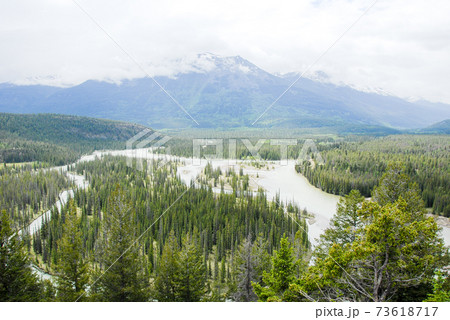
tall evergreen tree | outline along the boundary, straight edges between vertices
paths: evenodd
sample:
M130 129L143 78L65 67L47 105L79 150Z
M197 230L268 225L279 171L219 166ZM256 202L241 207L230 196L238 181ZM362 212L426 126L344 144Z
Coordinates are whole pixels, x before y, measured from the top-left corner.
M226 266L225 257L223 257L221 261L220 279L220 281L221 284L225 283L226 279Z
M425 210L424 203L420 195L420 191L416 183L413 183L410 177L405 173L406 169L404 164L397 162L391 162L388 166L385 173L383 175L378 186L373 189L373 200L382 206L396 202L401 197L405 200L407 205L405 209L414 216L418 215L418 219L422 216Z
M89 274L88 265L83 256L83 242L75 204L72 199L68 204L68 211L65 216L65 222L62 231L62 237L58 242L59 259L57 267L58 273L57 283L58 291L57 295L59 300L64 301L74 301L81 297L83 301L86 299L85 294L89 279Z
M249 234L247 238L242 242L238 250L235 260L234 274L235 282L235 287L233 291L232 296L233 300L238 301L256 301L257 298L252 286L252 282L258 282L256 278L256 270L255 262L252 255L252 246L251 235Z
M280 240L280 246L279 250L275 251L272 260L272 268L270 272L264 272L263 277L263 284L257 283L253 283L254 289L259 301L283 301L285 294L287 297L290 284L295 281L295 260L292 246L289 242L287 237L285 237Z
M163 301L168 302L173 301L177 301L177 287L176 278L179 272L180 267L179 264L179 247L174 233L172 230L164 246L157 275L154 286L154 297L159 301Z
M11 222L9 217L4 209L1 214L0 223L0 301L37 301L41 299L42 288L37 276L33 273L29 259L22 239L11 229Z
M330 221L330 227L326 229L320 237L320 240L315 253L316 255L322 257L326 255L332 244L348 244L355 241L358 231L360 231L363 224L363 220L359 212L364 201L364 198L358 190L352 190L349 194L339 200L337 207L336 213Z
M144 260L139 251L138 243L135 243L136 239L136 234L133 221L133 214L132 207L121 189L117 188L112 193L109 199L107 213L105 216L105 229L103 243L104 249L104 253L100 260L103 267L102 274L99 279L99 290L103 300L120 302L131 301L147 301L149 297L149 281Z
M189 233L184 236L182 247L179 258L179 264L180 268L176 278L177 286L177 293L178 301L191 302L201 301L205 294L206 284L205 282L206 278L206 268L203 262L202 252L197 240L195 239Z
M370 219L371 223L364 227L363 234L352 244L351 249L346 255L349 260L346 264L346 271L343 275L343 283L352 290L357 287L362 298L371 301L385 301L390 299L398 290L410 288L431 281L435 269L441 267L446 255L443 242L438 233L438 227L433 219L423 217L419 220L413 217L408 210L408 204L401 197L393 204L389 203L382 207L375 203L370 203L363 205L362 214Z
M233 276L234 282L230 289L232 299L236 301L256 301L257 297L252 286L252 282L258 283L262 280L263 272L270 270L270 257L267 251L267 244L260 236L252 243L250 233L247 238L242 242L237 252L233 268Z

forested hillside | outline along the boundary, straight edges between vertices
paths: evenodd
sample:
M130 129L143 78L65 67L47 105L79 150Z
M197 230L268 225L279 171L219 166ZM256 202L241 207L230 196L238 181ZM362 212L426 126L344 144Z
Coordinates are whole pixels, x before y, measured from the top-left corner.
M427 127L420 130L419 131L420 133L437 134L450 134L450 119L446 119L448 120L445 120Z
M75 161L81 154L100 149L125 149L125 141L146 128L144 126L122 122L73 116L50 114L16 114L0 113L0 162L19 162L38 161L56 165L64 164Z
M358 189L365 197L370 197L374 188L379 182L389 163L393 161L402 161L406 167L405 173L419 186L422 197L427 207L432 208L434 213L450 216L450 137L446 135L435 136L405 135L398 135L364 141L343 141L331 144L319 144L318 148L325 161L325 165L315 165L315 161L306 161L297 166L297 170L307 177L312 184L327 192L342 195L348 194L353 189Z

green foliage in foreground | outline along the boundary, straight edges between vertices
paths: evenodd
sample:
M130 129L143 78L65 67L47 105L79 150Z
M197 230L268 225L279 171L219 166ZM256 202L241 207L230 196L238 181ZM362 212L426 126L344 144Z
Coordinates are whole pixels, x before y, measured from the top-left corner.
M289 290L296 295L295 300L305 301L310 299L322 301L392 301L401 292L421 289L421 284L432 284L434 273L448 263L448 252L438 234L439 229L433 218L425 215L424 205L416 203L420 199L414 186L407 183L406 178L396 165L391 165L381 180L377 195L374 199L381 202L361 201L358 193L353 193L341 201L337 214L331 226L321 238L315 257L314 264L301 276L290 284ZM341 225L334 223L344 217L353 222L349 224L354 226L343 234ZM425 299L416 291L416 300ZM354 235L354 240L346 236L346 234ZM398 195L396 199L387 195ZM355 206L360 207L355 214ZM410 197L402 198L409 193ZM400 182L392 185L392 181Z
M272 260L272 268L270 272L264 272L262 279L264 286L258 283L253 284L256 294L261 301L282 301L287 296L286 292L289 288L290 284L295 280L295 262L293 249L287 238L282 238L280 242L280 246L279 250L275 251Z
M250 234L241 244L233 265L233 280L230 286L230 297L235 301L249 302L250 301L257 301L257 296L253 289L253 283L257 283L262 284L263 276L265 271L270 270L271 264L271 258L267 251L267 242L259 236L253 243Z
M148 276L145 262L140 252L140 245L135 245L138 235L134 227L135 223L133 220L132 208L131 204L122 190L117 187L111 194L108 200L109 213L105 221L104 231L103 235L102 254L100 255L99 262L102 267L95 276L99 280L95 287L96 291L103 301L125 302L140 301L144 301L148 300Z
M106 157L102 160L78 164L76 169L84 173L90 182L89 189L75 191L74 199L80 215L77 221L83 244L81 249L83 257L88 260L92 270L90 294L82 297L100 301L139 301L148 299L162 301L221 301L233 295L239 296L242 287L239 283L242 278L236 270L244 270L245 266L237 266L244 257L239 249L243 240L251 241L252 253L252 275L249 279L247 290L250 302L256 299L250 281L259 281L268 264L259 263L277 249L282 236L287 235L298 252L308 252L307 224L300 216L300 211L298 207L268 201L263 193L254 194L246 190L245 182L249 177L236 175L235 191L231 194L215 194L209 186L202 185L186 187L175 175L177 168L173 162L159 168L160 163L152 163L151 167L141 171L127 165L124 157ZM54 209L50 220L45 222L41 231L34 235L33 246L35 253L49 271L58 270L63 251L58 243L63 236L64 225L73 210L67 205L60 212ZM121 191L120 201L114 200L117 186ZM135 244L131 241L142 234ZM293 221L291 216L295 216L297 221ZM289 210L289 215L285 214L285 210ZM150 287L150 299L147 291ZM260 239L267 239L263 244Z
M0 301L37 301L41 300L43 292L37 277L33 273L27 253L22 240L11 227L11 222L7 212L2 210L0 220Z
M77 210L72 199L68 204L68 209L63 226L61 239L58 241L59 259L57 266L58 275L57 280L57 284L58 300L63 301L76 301L79 297L83 297L86 291L89 280L89 267L83 255L83 247L81 233L79 226L79 220L77 217Z
M442 272L438 271L438 273L437 271L433 280L433 293L429 294L427 299L423 301L428 302L450 302L450 290L449 285L448 283L450 278L447 273L447 278L445 278Z

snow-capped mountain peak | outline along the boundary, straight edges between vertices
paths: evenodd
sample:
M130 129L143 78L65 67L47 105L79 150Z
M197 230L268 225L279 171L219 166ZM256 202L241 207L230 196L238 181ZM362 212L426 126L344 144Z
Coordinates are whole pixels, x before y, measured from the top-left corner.
M246 74L263 72L261 69L247 60L239 56L225 56L227 57L216 55L208 52L199 54L191 58L184 59L182 63L186 66L176 74L182 74L192 72L201 73L205 73L213 71L220 72L242 73Z

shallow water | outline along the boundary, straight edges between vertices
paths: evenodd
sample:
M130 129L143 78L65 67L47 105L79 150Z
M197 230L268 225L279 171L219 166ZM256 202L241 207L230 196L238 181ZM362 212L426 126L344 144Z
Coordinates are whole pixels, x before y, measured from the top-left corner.
M336 211L336 206L340 197L335 195L329 194L311 185L305 177L295 171L294 163L290 162L286 164L277 161L269 162L270 170L262 168L260 169L250 166L250 162L219 159L210 159L212 160L186 158L159 154L153 154L150 149L137 149L133 150L118 150L95 152L91 155L82 157L79 161L91 161L106 154L117 155L146 159L156 159L177 160L185 163L179 166L178 171L178 175L183 182L188 184L200 174L209 161L214 168L220 167L223 171L233 167L236 172L242 166L245 174L249 174L252 178L253 182L265 189L269 200L273 200L278 192L280 195L280 200L286 203L290 201L295 202L301 209L306 208L308 212L314 215L313 221L309 221L309 237L312 244L316 244L321 233L329 226L329 222ZM450 228L443 225L442 235L446 245L450 246ZM220 188L214 188L214 192L220 192Z
M250 165L250 162L242 161L235 161L220 159L210 159L212 160L186 158L152 153L150 149L136 149L132 150L121 150L97 151L92 154L81 157L77 162L92 161L105 155L123 156L141 159L155 159L176 160L183 163L179 165L177 174L182 181L187 184L195 180L209 161L214 168L220 167L224 171L231 167L237 172L241 166L245 174L249 174L254 185L262 187L266 192L268 199L273 200L278 192L280 196L280 201L286 202L293 202L298 205L301 209L306 209L315 216L309 223L309 237L312 244L317 244L316 240L324 230L329 226L329 222L336 211L336 206L340 197L335 195L329 194L311 185L305 177L295 171L294 163L290 162L285 164L278 161L268 162L270 169L264 168L259 169ZM87 183L82 176L67 173L73 179L78 187L85 187ZM444 226L442 232L446 245L450 245L450 228ZM39 229L42 222L37 222L32 227ZM213 188L214 192L220 192L220 188ZM69 195L64 194L59 198L64 199ZM58 167L58 169L64 169L67 167ZM56 203L59 209L61 204Z
M263 168L259 169L252 166L246 161L233 161L220 159L204 160L163 155L151 153L148 149L139 149L137 150L125 150L97 151L90 155L82 156L78 162L92 161L106 155L123 156L141 159L162 159L182 162L178 168L177 174L181 180L188 185L202 172L209 161L215 169L219 167L224 171L231 168L237 172L242 167L245 174L249 175L254 185L264 189L269 200L274 200L278 192L281 201L285 203L292 202L298 205L302 209L306 209L315 218L308 222L308 233L311 244L315 245L320 235L329 225L330 220L336 211L336 206L340 196L329 194L311 185L305 177L295 171L294 163L268 162L270 170ZM67 172L67 166L50 168L66 172L69 179L73 181L77 188L86 188L90 184L83 176ZM30 233L40 230L44 220L50 218L51 210L48 210L29 225ZM66 190L59 195L60 200L55 203L58 210L73 196L74 190ZM442 234L446 245L450 246L450 228L443 225ZM50 279L53 277L40 269L33 267L34 272L44 279ZM213 192L220 193L220 188L213 188Z
M340 197L326 193L310 184L306 178L296 172L293 163L283 165L279 162L271 162L269 170L262 168L260 169L250 166L245 161L234 165L226 160L209 160L214 168L220 167L224 171L231 167L238 171L242 164L244 174L248 174L256 185L264 189L269 200L274 200L278 192L281 202L286 203L291 202L297 204L301 209L305 209L314 215L314 223L308 225L309 237L312 244L316 244L316 238L318 238L324 229L328 227L330 219L336 213L336 206ZM202 165L194 165L191 160L187 165L179 168L179 174L182 181L188 183L200 173L206 165L206 161L203 161ZM218 187L213 190L220 192Z
M309 237L312 244L316 244L316 240L324 230L329 226L329 222L336 211L336 206L340 197L326 193L310 184L305 177L296 172L293 164L284 166L275 166L274 170L268 171L258 171L259 178L256 179L259 185L263 187L267 192L269 199L274 198L279 192L281 201L285 202L292 202L297 204L301 209L305 209L314 215L314 223L309 225Z

